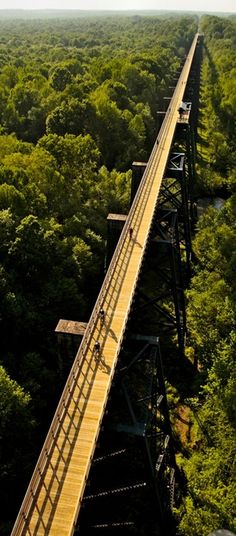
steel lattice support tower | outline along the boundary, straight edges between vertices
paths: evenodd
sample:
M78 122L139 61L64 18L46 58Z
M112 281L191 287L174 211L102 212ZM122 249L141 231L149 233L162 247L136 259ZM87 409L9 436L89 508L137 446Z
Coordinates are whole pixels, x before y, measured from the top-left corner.
M180 248L179 230L178 221L178 214L176 209L157 209L155 219L153 225L150 243L143 272L143 279L140 280L135 303L136 310L142 311L142 315L148 318L148 324L162 336L162 342L166 336L177 334L179 353L180 356L184 356L184 349L186 326L186 319Z
M162 536L172 534L173 524L171 509L173 505L175 476L175 461L162 367L159 339L154 336L130 334L127 338L120 356L119 363L109 403L89 477L89 482L85 491L81 514L76 533L81 535L96 534L119 534L154 534Z

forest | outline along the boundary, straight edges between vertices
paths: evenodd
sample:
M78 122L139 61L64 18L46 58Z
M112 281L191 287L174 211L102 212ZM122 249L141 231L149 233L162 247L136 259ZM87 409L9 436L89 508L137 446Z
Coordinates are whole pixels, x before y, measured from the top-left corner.
M3 535L9 534L71 364L60 362L54 331L59 318L87 321L104 275L104 264L107 214L111 212L126 213L129 203L132 160L147 160L157 133L157 111L163 108L163 100L190 45L199 23L197 16L117 16L50 20L0 20L0 296L0 328L1 338L0 361L0 496L2 507L0 530ZM220 211L210 207L198 221L194 241L194 273L188 292L188 338L186 352L190 360L197 358L198 366L190 397L184 401L193 424L190 440L182 443L178 459L189 483L181 505L176 511L179 536L204 536L216 528L236 529L234 506L235 475L234 471L236 418L235 319L236 194L235 145L236 80L235 71L236 44L235 19L204 16L200 22L204 38L199 126L197 171L195 196L222 195L225 203ZM177 403L183 404L183 393L176 392Z
M198 221L193 245L196 261L190 288L187 292L188 306L187 328L188 332L189 355L196 354L198 361L198 376L195 381L195 393L186 403L191 410L193 425L193 429L182 460L188 484L188 492L180 509L179 534L203 536L218 528L236 531L235 490L235 464L236 446L235 437L236 415L235 314L236 296L235 292L236 228L235 224L236 206L236 183L235 122L236 102L235 95L236 73L235 69L236 51L236 20L225 19L206 15L200 22L200 27L204 35L204 45L201 78L200 112L198 128L198 154L195 196L220 195L224 201L221 211L210 206Z

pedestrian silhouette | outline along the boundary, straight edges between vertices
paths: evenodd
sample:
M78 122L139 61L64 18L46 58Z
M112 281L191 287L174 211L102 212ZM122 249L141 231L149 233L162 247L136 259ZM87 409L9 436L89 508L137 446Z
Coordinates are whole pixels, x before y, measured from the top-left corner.
M99 341L96 341L95 346L94 344L95 359L96 361L99 357L100 351L100 345Z
M133 229L131 226L129 229L129 235L130 239L132 239L133 233Z
M103 309L101 308L99 312L99 314L101 325L103 325L105 320L105 313Z

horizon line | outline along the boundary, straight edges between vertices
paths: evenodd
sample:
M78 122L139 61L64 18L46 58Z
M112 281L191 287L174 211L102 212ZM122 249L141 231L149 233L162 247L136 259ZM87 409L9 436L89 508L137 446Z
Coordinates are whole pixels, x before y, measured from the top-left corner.
M25 8L0 8L0 13L3 11L13 11L36 12L36 11L43 12L50 12L61 11L68 12L66 11L85 12L91 11L110 12L128 12L132 11L139 12L170 12L168 13L178 12L183 11L181 12L190 13L188 12L194 13L198 12L203 13L223 13L236 14L236 11L230 11L214 10L190 9L182 9L184 8L176 9L177 8L169 9L156 9L150 8L146 9L138 8L116 9L108 8L110 9L102 8L91 8L83 9L69 8L71 7L65 8L29 8L31 9Z

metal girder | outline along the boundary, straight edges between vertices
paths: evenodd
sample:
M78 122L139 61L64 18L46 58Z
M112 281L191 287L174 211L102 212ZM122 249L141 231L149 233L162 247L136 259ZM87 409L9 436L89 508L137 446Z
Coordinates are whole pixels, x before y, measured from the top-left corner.
M110 489L93 494L89 495L85 495L83 500L85 501L90 500L97 499L99 498L117 494L130 492L132 490L148 486L146 482L134 482L128 486L120 487L121 488Z
M194 228L195 218L193 206L194 201L193 200L193 191L195 180L195 170L196 152L196 148L194 132L193 128L189 125L185 132L186 155L187 165L187 176L189 187L189 203L190 217L192 226L192 230Z
M191 120L189 123L185 124L178 123L177 137L184 149L185 153L184 177L185 189L185 198L187 198L187 202L185 216L190 215L187 219L189 223L190 230L194 230L195 217L193 208L194 202L194 194L193 194L195 179L195 170L196 152L195 129ZM195 107L192 109L195 110Z
M129 529L134 527L136 523L132 522L121 522L119 523L106 523L94 525L91 525L90 529L112 529L121 528L123 529L128 527Z
M183 172L184 166L185 154L180 152L174 152L170 154L169 161L168 160L166 175L170 170L172 173L172 174L176 171L179 176L179 172Z
M177 209L178 211L179 231L180 241L185 250L185 254L187 277L190 278L191 266L191 257L192 253L191 238L190 202L190 187L187 173L186 175L185 157L185 153L176 152L171 154L169 160L164 179L161 187L159 207L171 206Z
M178 338L179 352L181 356L184 355L184 343L186 328L186 319L180 249L180 244L178 228L178 215L176 210L172 209L157 209L156 215L152 229L151 242L147 254L146 273L147 283L138 288L136 301L134 307L134 312L146 310L146 316L151 309L155 311L154 318L154 325L160 328L166 332L176 330ZM150 287L150 279L147 272L151 269L155 271L155 280L152 274L152 284ZM152 259L151 267L148 259Z
M164 381L159 341L159 337L139 334L135 335L131 333L127 343L127 348L123 350L120 359L122 363L115 377L115 388L118 397L121 396L127 408L127 412L123 412L118 398L115 402L120 418L115 425L111 407L104 424L104 432L107 438L104 440L105 452L96 452L90 475L90 483L85 493L80 521L80 529L79 534L86 534L92 529L112 529L116 527L126 528L128 533L130 528L140 527L138 518L141 512L137 505L137 501L152 501L158 527L157 534L166 535L170 533L167 527L171 501L168 475L175 466L170 423ZM129 507L132 511L132 521L127 520L127 493L129 497ZM119 445L120 441L124 448L114 448L107 452L107 445ZM97 486L95 476L98 469L100 471ZM142 420L140 421L140 406L142 410ZM114 476L109 483L109 474ZM112 439L108 441L107 434ZM134 504L132 509L132 500Z
M192 251L191 244L191 232L190 209L192 205L190 197L192 189L192 168L186 171L185 160L185 153L175 152L170 155L165 174L162 183L158 203L158 208L176 208L178 212L180 241L185 250L186 260L186 266L187 276L189 279L191 268L190 268ZM134 162L132 166L133 174L132 173L131 203L139 186L146 165L145 162ZM188 109L189 109L191 103L187 103Z

